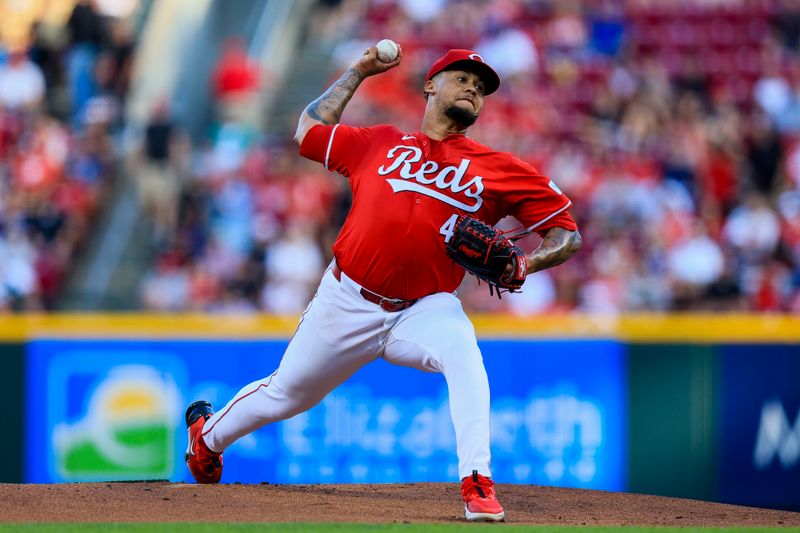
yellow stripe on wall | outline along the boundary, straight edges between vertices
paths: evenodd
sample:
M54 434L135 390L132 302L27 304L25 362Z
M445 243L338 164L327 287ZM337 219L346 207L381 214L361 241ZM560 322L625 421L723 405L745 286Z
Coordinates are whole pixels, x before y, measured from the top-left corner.
M728 315L698 314L639 314L614 316L592 315L570 315L535 317L512 317L480 316L473 319L478 335L482 337L513 337L583 339L609 338L629 342L677 342L684 343L761 342L800 343L800 317L785 315L732 314Z
M0 340L11 341L22 341L34 338L125 338L146 339L150 338L179 339L228 339L281 338L291 336L297 326L298 318L257 314L237 315L185 314L31 314L0 316Z
M677 342L686 343L757 342L800 343L800 316L785 315L705 314L666 315L650 314L612 316L565 314L566 315L521 317L492 315L471 315L480 338L581 339L614 339L631 342ZM30 314L26 315L0 315L0 341L17 342L38 338L232 339L287 338L293 334L299 317L256 314L238 315L182 314Z

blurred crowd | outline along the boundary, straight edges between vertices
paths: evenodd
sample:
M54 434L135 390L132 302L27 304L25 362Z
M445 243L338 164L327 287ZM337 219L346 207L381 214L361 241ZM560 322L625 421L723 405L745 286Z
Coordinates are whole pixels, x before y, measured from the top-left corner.
M76 2L64 24L54 25L36 22L30 25L30 36L22 42L0 45L0 311L25 311L54 309L72 267L93 229L92 225L116 169L112 136L119 127L121 118L120 109L126 93L133 44L129 24L102 16L89 1Z
M487 99L484 112L469 135L495 149L515 153L555 180L571 199L584 242L583 250L563 266L530 276L522 293L498 300L468 276L458 292L469 310L526 313L569 311L604 312L701 310L799 312L800 300L800 0L493 0L329 0L318 5L309 32L320 51L332 51L339 72L382 37L399 41L405 54L401 67L366 81L348 106L342 122L359 125L391 123L410 132L418 129L424 107L421 87L430 64L449 48L474 48L501 74L501 89ZM264 136L243 120L221 120L206 146L196 149L174 224L164 236L158 261L142 285L143 305L154 310L252 310L294 313L306 306L330 257L330 247L350 205L346 181L299 157L289 132L277 139ZM521 243L529 249L539 244L533 235Z

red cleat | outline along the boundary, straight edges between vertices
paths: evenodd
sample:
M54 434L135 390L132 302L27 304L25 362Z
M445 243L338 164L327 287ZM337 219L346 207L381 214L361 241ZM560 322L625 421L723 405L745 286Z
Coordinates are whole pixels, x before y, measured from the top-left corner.
M188 407L185 416L188 430L189 444L185 456L185 460L191 472L197 483L206 484L219 483L221 476L223 464L222 459L222 453L212 452L206 445L201 434L205 423L213 413L213 409L210 403L206 401L196 401Z
M462 495L465 505L465 516L468 521L504 521L504 511L495 494L494 487L494 483L491 479L477 473L477 471L473 471L472 476L465 477L462 481Z

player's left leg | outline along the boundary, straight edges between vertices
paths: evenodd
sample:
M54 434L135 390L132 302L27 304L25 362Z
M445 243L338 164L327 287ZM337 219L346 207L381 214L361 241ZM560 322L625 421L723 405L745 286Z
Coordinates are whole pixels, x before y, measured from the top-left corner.
M424 298L405 311L391 330L384 352L384 359L394 364L411 367L430 372L442 372L447 382L451 415L455 429L459 467L467 518L471 520L503 520L504 511L495 497L490 469L490 396L488 380L472 324L464 313L459 300L450 293L439 293Z

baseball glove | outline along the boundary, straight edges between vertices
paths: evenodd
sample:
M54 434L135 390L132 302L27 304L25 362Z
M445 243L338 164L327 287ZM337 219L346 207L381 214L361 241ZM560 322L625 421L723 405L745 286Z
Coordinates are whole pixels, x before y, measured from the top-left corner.
M471 274L489 284L490 294L495 290L501 299L501 292L516 292L520 289L526 278L526 258L522 250L514 244L506 234L472 217L461 214L456 220L451 238L446 244L446 250L450 258Z

